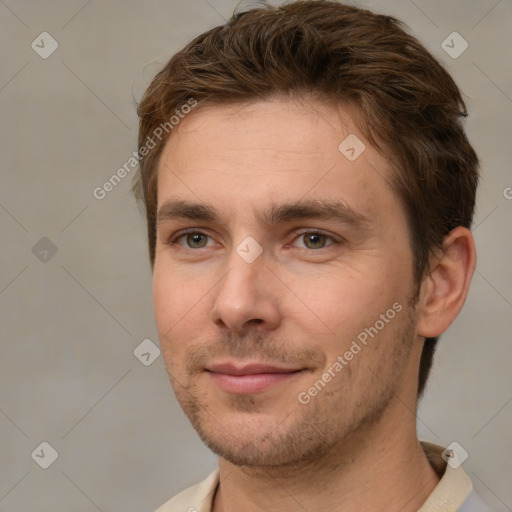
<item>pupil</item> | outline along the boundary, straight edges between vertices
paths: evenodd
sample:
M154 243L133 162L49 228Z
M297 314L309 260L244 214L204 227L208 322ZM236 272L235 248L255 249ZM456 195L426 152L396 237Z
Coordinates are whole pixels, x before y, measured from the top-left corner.
M190 244L191 245L197 247L203 247L205 243L201 243L201 239L204 238L203 235L199 234L192 234L188 236Z
M315 248L322 245L322 239L323 235L321 234L311 234L308 238L308 240Z

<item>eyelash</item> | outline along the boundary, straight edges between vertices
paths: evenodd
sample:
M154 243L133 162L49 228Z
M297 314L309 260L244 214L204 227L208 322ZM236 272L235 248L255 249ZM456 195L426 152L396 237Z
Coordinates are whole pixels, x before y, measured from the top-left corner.
M323 231L315 229L305 230L297 234L293 240L294 241L302 236L306 234L315 235L320 235L324 236L328 239L333 243L325 246L318 249L298 248L306 251L310 251L317 252L321 249L326 249L332 245L341 243L341 241L337 241L334 237ZM185 236L189 234L199 234L207 237L211 239L211 236L198 230L194 228L189 228L182 231L177 235L170 238L167 244L171 246L177 244L178 240ZM204 249L203 248L195 249L186 247L187 249L194 250Z

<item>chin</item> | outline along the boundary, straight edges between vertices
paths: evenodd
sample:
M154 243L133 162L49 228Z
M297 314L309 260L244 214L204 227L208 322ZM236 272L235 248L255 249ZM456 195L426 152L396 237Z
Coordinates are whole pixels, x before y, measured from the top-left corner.
M236 466L261 467L295 466L321 458L331 449L336 437L331 431L329 435L321 429L317 429L316 425L296 417L294 422L291 413L279 419L272 415L242 412L231 412L226 414L218 414L223 420L223 424L217 421L208 413L198 415L193 418L189 417L195 430L208 448L219 457Z

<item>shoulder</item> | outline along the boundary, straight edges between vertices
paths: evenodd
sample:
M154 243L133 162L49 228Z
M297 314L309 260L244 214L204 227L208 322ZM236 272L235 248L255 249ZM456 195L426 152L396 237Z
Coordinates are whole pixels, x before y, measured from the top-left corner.
M212 498L219 482L219 470L217 469L209 474L208 477L199 483L184 490L162 505L156 512L211 512Z
M424 441L419 441L430 463L441 479L438 484L418 512L434 512L443 510L451 510L459 512L497 512L487 504L483 500L477 493L469 476L464 470L461 462L459 462L456 450L451 450L435 444Z

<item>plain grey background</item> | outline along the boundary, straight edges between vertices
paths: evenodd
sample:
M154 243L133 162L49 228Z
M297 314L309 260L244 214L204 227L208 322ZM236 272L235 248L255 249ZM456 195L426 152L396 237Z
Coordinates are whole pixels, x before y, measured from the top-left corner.
M172 393L161 356L152 312L151 281L144 220L130 194L131 174L100 201L92 194L136 151L137 122L135 104L159 68L195 35L223 22L231 15L237 0L64 1L0 0L0 37L2 56L0 71L1 160L0 221L2 238L0 268L1 355L0 360L0 512L152 511L181 489L203 479L216 465L216 458L204 447L182 413ZM512 389L510 376L512 317L511 231L512 201L511 145L512 85L510 54L512 47L512 2L508 0L455 1L393 0L357 2L374 10L398 16L427 47L443 61L465 93L470 114L466 130L483 163L474 230L480 257L469 297L461 316L441 339L432 376L418 414L419 437L445 446L455 440L470 454L463 466L484 498L500 512L512 509ZM468 43L467 49L455 58L442 49L444 40L458 52ZM59 454L47 469L41 468Z

